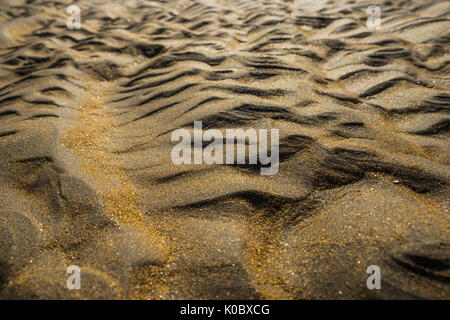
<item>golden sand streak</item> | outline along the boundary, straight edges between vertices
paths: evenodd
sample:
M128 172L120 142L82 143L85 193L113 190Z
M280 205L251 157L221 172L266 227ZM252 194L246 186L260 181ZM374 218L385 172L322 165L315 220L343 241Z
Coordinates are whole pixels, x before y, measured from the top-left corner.
M65 133L61 139L64 146L71 150L80 160L82 169L86 175L93 178L97 195L106 215L120 225L125 224L131 225L141 231L147 236L150 243L158 243L166 254L166 259L170 260L171 251L167 244L167 240L155 226L149 225L148 220L144 222L143 211L137 205L139 198L138 192L121 169L124 164L113 153L109 152L109 148L111 137L116 125L112 117L108 115L104 98L108 92L109 83L100 81L91 81L89 85L90 91L85 96L83 103L80 107L77 122L74 126ZM150 283L159 288L158 292L169 292L162 282L148 274L145 281ZM145 294L136 293L136 298L143 299L148 298Z
M79 114L78 123L63 136L62 141L65 146L73 151L83 162L82 167L84 172L90 176L95 177L99 184L97 189L99 193L100 199L107 215L117 222L130 222L135 224L141 222L143 218L142 213L136 206L138 197L134 188L120 169L120 161L113 156L108 150L110 136L115 126L111 118L105 115L105 103L103 96L107 90L107 83L96 81L89 85L93 93L86 96L84 103L79 110Z

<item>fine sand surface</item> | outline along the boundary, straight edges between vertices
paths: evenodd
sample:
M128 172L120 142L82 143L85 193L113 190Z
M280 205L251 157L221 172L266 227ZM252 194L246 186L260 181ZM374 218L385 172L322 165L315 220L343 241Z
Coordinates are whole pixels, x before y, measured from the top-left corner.
M450 299L450 218L449 214L450 148L449 137L450 111L450 1L433 0L316 0L312 1L214 0L156 1L82 0L78 1L2 0L0 4L0 298L74 299L298 299L425 298ZM280 129L280 170L275 176L261 176L259 165L174 165L171 160L171 132L178 128L192 129L194 120L202 120L204 128ZM81 30L66 28L66 8L73 3L81 7ZM377 3L381 10L381 29L373 30L366 27L368 5ZM81 290L69 290L66 286L68 265L81 267ZM368 290L366 268L377 264L381 270L381 290Z

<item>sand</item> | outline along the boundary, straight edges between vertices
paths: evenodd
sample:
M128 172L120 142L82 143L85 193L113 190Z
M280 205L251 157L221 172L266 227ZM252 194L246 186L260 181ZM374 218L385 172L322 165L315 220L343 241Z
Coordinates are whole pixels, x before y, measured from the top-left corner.
M449 112L450 2L434 0L385 1L275 1L249 0L121 1L117 0L43 1L0 1L0 299L446 299L450 298L450 244L449 189L450 173ZM260 175L260 165L175 165L171 160L171 131L181 128L192 129L194 121L202 121L204 128L280 129L280 171L274 176ZM81 29L68 29L66 8L74 3L81 8ZM381 289L368 290L366 268L374 264L381 268ZM72 264L81 268L81 289L68 290L66 269ZM381 8L381 28L368 29L366 8L373 3Z

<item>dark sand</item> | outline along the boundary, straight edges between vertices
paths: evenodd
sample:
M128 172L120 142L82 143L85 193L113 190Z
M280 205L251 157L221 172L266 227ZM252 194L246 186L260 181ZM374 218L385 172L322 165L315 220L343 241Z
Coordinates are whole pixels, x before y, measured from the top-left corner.
M292 1L207 0L191 1L37 1L2 0L0 10L0 298L231 299L450 298L449 136L450 2L431 0L391 1L306 1L295 11ZM172 129L192 127L193 120L201 120L207 128L280 128L280 170L276 176L260 176L259 168L227 165L174 165L170 160ZM81 268L81 290L66 289L66 268L73 263ZM68 30L66 8L73 3L81 7L82 29ZM368 30L366 8L372 3L381 6L381 30ZM368 265L380 265L382 290L367 290Z

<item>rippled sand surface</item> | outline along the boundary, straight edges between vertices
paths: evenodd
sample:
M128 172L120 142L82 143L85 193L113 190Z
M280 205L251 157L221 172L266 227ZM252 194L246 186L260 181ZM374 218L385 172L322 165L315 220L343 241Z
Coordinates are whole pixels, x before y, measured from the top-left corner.
M75 3L81 10L81 30L66 28L68 1L25 1L5 0L0 2L0 298L74 299L275 299L450 298L449 136L450 112L450 2L433 0L388 1L324 0L307 1L217 0L156 1L82 0ZM190 129L200 119L205 128L271 128L280 130L280 171L274 176L260 176L259 166L225 165L174 165L171 160L171 131L180 128ZM377 264L381 270L382 290L368 290L366 268ZM71 264L81 268L81 290L68 290L66 269ZM381 29L368 29L366 8L373 3L381 8Z

